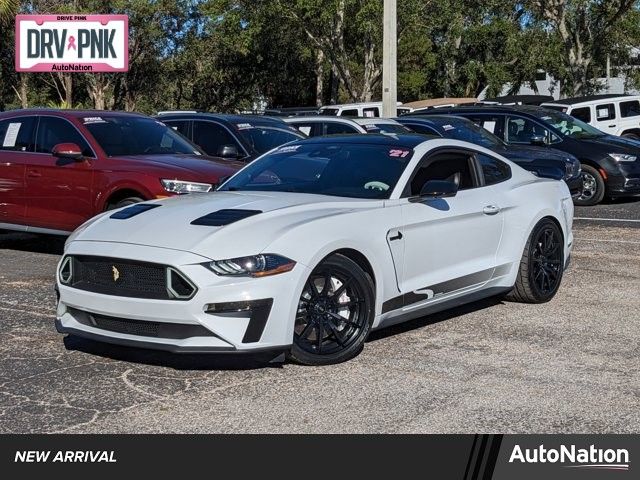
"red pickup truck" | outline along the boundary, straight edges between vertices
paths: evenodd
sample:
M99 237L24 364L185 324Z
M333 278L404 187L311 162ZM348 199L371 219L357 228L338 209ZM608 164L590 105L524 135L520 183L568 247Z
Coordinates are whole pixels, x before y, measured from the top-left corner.
M67 234L91 217L106 210L146 200L187 193L212 191L222 178L231 175L246 163L206 156L201 150L162 122L140 114L117 112L32 109L0 112L0 229L57 234Z

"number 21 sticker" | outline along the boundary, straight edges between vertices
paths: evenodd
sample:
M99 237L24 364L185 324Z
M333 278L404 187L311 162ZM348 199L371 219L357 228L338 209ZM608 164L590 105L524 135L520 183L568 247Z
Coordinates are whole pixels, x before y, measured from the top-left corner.
M399 149L392 149L388 152L390 157L400 158L404 158L410 154L409 150Z

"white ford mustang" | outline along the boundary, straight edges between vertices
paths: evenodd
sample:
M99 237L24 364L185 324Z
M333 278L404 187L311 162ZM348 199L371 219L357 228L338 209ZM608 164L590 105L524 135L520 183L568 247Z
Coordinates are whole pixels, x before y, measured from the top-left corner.
M246 166L215 192L141 203L94 217L70 236L58 268L59 299L56 324L58 331L107 342L180 352L240 352L262 350L286 351L296 361L317 366L347 360L358 354L371 330L493 295L504 294L517 301L536 303L550 301L558 289L571 252L573 205L566 183L537 177L487 149L464 142L413 135L356 135L309 139L280 147Z

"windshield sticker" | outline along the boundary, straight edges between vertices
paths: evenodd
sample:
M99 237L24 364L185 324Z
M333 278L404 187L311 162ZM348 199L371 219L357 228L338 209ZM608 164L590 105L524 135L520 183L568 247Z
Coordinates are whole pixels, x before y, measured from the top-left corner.
M277 150L278 153L287 153L296 152L300 147L300 145L293 145L289 146L284 146Z
M374 130L380 128L376 125L372 124L366 124L364 126L366 130Z
M16 142L17 138L21 125L21 123L10 123L7 129L3 142L2 147L15 147Z
M446 131L453 130L456 128L451 125L447 124L448 125L443 125L443 129Z
M252 125L248 123L241 123L236 125L239 130L252 128Z
M542 117L541 118L541 119L546 121L551 120L551 117L549 116L544 116Z
M388 152L390 157L399 158L404 158L408 156L410 152L409 150L403 149L392 149Z
M83 117L84 124L101 123L108 123L101 117L85 117L84 119Z

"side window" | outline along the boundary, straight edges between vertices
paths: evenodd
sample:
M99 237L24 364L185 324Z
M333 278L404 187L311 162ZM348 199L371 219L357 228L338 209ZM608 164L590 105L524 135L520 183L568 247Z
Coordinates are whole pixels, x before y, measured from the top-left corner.
M35 150L39 153L50 153L55 145L62 143L73 143L79 146L82 151L84 156L93 158L93 154L87 142L75 127L68 121L62 118L56 117L42 116L38 126Z
M511 178L511 169L508 164L497 159L483 154L477 154L476 156L481 166L484 182L486 186L495 185Z
M0 121L0 150L5 151L33 152L34 148L34 130L36 122L36 117L18 117L16 118Z
M591 122L591 111L590 107L581 107L579 108L573 109L570 114L570 115L579 120L583 121L587 123Z
M347 109L341 111L340 116L351 117L357 117L359 116L358 111L357 109Z
M304 134L308 136L313 136L314 132L314 123L294 123L290 124L292 125L299 131Z
M446 153L440 153L421 162L414 173L406 188L403 196L415 196L419 195L423 187L428 181L435 180L457 181L459 186L459 190L464 190L476 187L473 172L471 167L472 159L471 154L460 152L448 152Z
M595 107L596 111L596 121L605 121L615 119L616 117L614 104L608 104L598 105Z
M497 136L502 138L502 118L498 116L482 115L476 116L471 116L467 118L475 123L475 124L484 128L491 133Z
M356 129L352 126L340 123L328 122L324 124L325 130L324 134L326 135L349 134L358 133Z
M545 138L545 140L549 138L549 133L546 129L534 122L528 119L519 117L507 117L506 138L506 142L511 143L530 144L533 137L536 136L541 136Z
M236 147L241 154L242 152L237 142L231 134L222 126L216 123L207 121L193 121L193 142L199 146L209 155L216 156L220 155L223 146L228 145L232 145Z
M640 116L640 101L636 100L632 101L620 102L620 107L621 117L626 118L636 116Z
M427 126L419 124L403 124L411 130L416 133L434 136L440 136L435 130Z
M363 117L371 118L372 117L379 117L380 113L378 107L372 107L370 108L364 108L363 111Z
M185 137L189 139L190 138L189 133L189 125L190 121L186 120L170 120L172 121L162 122Z

